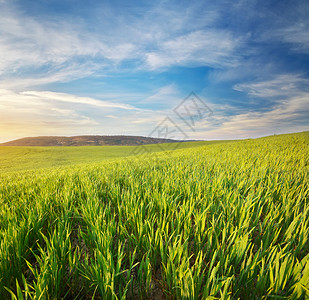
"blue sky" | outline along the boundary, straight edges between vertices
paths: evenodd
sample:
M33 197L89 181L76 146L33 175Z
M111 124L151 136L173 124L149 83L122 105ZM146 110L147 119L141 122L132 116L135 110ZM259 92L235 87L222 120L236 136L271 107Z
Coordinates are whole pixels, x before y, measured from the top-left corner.
M27 136L54 135L111 134L139 135L148 136L164 118L168 117L191 139L235 139L309 130L309 4L308 0L282 1L154 1L44 0L40 1L20 0L0 0L0 142ZM194 125L190 127L175 113L175 109L193 91L213 112L195 120Z

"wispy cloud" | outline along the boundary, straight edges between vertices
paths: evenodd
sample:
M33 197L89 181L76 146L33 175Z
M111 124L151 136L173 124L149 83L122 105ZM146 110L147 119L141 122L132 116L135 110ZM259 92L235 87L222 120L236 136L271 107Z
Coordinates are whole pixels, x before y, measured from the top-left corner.
M200 122L196 133L192 133L192 136L199 137L203 134L205 139L228 139L258 137L270 134L302 131L309 130L308 122L309 108L309 101L308 80L298 75L288 75L281 75L267 81L239 84L233 88L252 96L261 98L264 103L267 101L272 105L263 105L258 109L250 109L245 113L243 107L239 108L231 106L220 109L220 105L212 105L215 112L211 119L207 119ZM232 108L233 113L228 115Z
M172 109L182 98L183 97L178 88L175 84L171 84L159 88L153 91L153 92L150 96L148 95L142 98L140 104L142 107L147 108L151 107L152 109L159 110L172 110Z
M73 95L61 93L34 91L22 92L18 93L13 91L5 90L0 90L0 125L1 139L5 140L10 138L15 138L24 136L43 135L49 134L56 135L66 135L83 133L92 134L102 132L107 133L105 128L109 128L112 133L113 126L118 129L121 122L121 116L132 115L139 111L131 105L105 101L87 97L80 97ZM111 123L110 120L111 115L120 116L114 118L117 122Z
M233 88L238 91L245 92L251 96L264 98L283 97L291 97L292 95L301 94L304 88L309 86L309 80L301 76L301 74L281 74L270 80L261 81L236 84Z
M135 57L136 53L136 46L132 43L125 41L117 41L114 43L110 40L106 41L99 35L86 30L79 22L67 21L60 19L55 21L45 20L38 20L28 15L24 15L16 9L13 4L4 3L0 15L0 75L20 77L19 75L23 74L23 79L29 84L37 84L35 74L40 74L45 73L43 78L39 78L39 83L44 83L56 81L64 81L88 76L92 74L101 67L105 67L108 64L113 64L125 59Z
M236 115L229 120L223 123L220 129L221 134L231 134L232 138L236 136L245 137L250 137L266 135L272 132L275 133L283 133L288 131L293 132L303 130L308 130L308 125L304 124L309 112L309 94L304 94L303 96L295 97L281 103L271 110L266 112L250 112L246 114Z
M146 61L151 69L166 68L174 65L183 66L198 66L202 65L207 66L232 66L236 64L237 60L234 51L239 41L233 37L228 31L210 29L212 30L200 30L165 41L160 44L158 50L146 54Z
M171 11L164 2L147 12L143 18L120 15L112 15L104 14L104 18L95 30L91 31L80 19L71 19L57 18L50 19L36 18L22 13L14 3L5 2L0 13L0 73L11 80L10 87L15 84L19 87L28 85L35 86L52 82L60 82L89 76L100 70L104 73L104 69L109 70L114 66L126 60L135 60L139 69L147 68L152 70L174 66L230 66L235 64L237 60L234 51L238 43L238 39L232 36L228 30L222 30L213 28L205 29L205 25L210 25L218 16L217 12L210 10L205 11L201 17L196 16L201 6L197 4ZM165 30L168 25L169 31ZM23 79L18 81L13 79Z
M127 104L118 103L114 102L98 100L93 98L87 97L80 97L73 95L62 93L58 93L47 91L27 91L19 93L22 95L35 97L40 100L48 100L64 102L74 104L83 104L88 106L92 106L102 108L113 108L129 110L135 109L137 109L132 106Z
M15 138L26 136L45 135L113 134L133 134L147 135L162 118L168 111L145 109L138 109L132 105L87 97L80 97L75 95L64 93L58 93L47 91L33 91L17 92L2 89L0 92L0 129L1 137L0 142ZM143 124L142 128L139 124Z
M281 43L281 47L286 47L286 43L290 52L309 54L309 38L308 34L309 28L309 22L308 18L309 10L309 6L307 1L295 0L291 6L286 3L281 6L277 13L272 13L270 17L272 21L269 27L264 30L261 34L261 40L273 43L277 42Z
M30 88L35 88L58 82L63 83L74 81L74 80L91 76L102 67L102 65L98 66L96 64L88 62L86 63L73 62L69 63L70 62L57 66L50 66L46 72L41 73L37 70L33 70L33 72L29 74L23 74L23 72L17 72L17 74L7 74L2 76L3 78L0 82L0 89L7 89L22 90Z
M309 31L309 23L305 24L307 23L302 22L290 27L286 28L283 35L285 41L291 44L292 46L293 51L302 53L309 54L309 35L307 34Z

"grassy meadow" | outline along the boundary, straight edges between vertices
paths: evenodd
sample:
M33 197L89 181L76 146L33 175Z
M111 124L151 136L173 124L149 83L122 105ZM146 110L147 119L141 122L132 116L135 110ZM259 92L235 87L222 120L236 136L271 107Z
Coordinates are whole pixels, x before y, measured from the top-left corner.
M156 145L148 147L152 153L140 156L130 156L132 147L63 147L56 148L0 147L0 299L95 299L309 299L309 133L300 133L225 143L212 142L184 143L177 150L166 153L157 151Z
M35 170L44 168L59 167L71 165L84 164L99 162L132 156L139 153L146 153L161 152L162 149L168 151L172 149L184 149L213 144L230 142L232 141L201 141L199 142L183 142L175 144L149 145L143 145L140 152L136 146L95 146L91 147L87 146L56 146L52 147L10 146L0 146L0 174L18 171Z

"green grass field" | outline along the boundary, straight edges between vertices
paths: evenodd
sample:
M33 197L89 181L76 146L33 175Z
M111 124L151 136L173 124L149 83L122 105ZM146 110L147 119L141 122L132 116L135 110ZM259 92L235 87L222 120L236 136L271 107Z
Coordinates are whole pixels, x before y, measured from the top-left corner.
M183 144L181 149L164 153L156 151L154 146L147 146L153 153L141 156L129 156L129 147L34 148L0 148L1 157L0 172L0 299L90 299L309 299L309 136L307 132L245 141Z
M136 146L101 146L63 147L27 147L5 146L0 146L0 174L17 171L34 170L45 168L64 166L69 165L84 164L98 162L133 156L137 149ZM143 152L149 153L162 151L162 148L167 151L171 149L184 149L198 147L205 145L230 142L232 141L215 141L203 142L186 142L174 144L150 145L142 146Z

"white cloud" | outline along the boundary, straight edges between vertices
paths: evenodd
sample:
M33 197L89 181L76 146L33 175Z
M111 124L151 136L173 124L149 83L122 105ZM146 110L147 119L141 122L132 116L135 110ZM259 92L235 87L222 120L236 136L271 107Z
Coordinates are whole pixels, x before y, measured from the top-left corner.
M168 112L162 111L146 109L138 109L133 106L113 101L114 102L87 97L80 97L75 95L45 91L31 91L17 92L16 91L0 89L0 142L27 136L48 135L69 135L92 134L118 134L147 135Z
M268 98L273 97L289 97L297 94L302 93L302 86L309 86L309 79L302 78L300 74L284 74L282 75L277 75L274 79L256 82L243 83L234 85L234 90L248 93L248 95L256 97Z
M257 137L274 133L279 133L308 130L306 122L309 111L309 93L305 92L282 101L266 111L237 112L236 108L209 103L214 113L211 117L196 123L195 132L187 128L175 115L170 109L161 110L137 109L132 109L126 105L112 103L88 97L78 97L74 95L59 93L34 91L18 93L7 90L0 90L0 142L26 136L49 135L110 134L142 135L147 136L165 117L169 117L187 134L189 139L228 139ZM233 115L227 115L233 108ZM170 89L163 86L162 91Z
M142 101L141 105L158 109L168 109L172 110L172 108L182 100L182 96L175 84L171 84L162 87L156 90L152 95L147 97L147 96L142 99Z
M120 118L114 115L106 115L107 118L118 119Z
M87 97L81 97L69 94L63 93L58 93L47 91L27 91L19 93L26 96L33 96L40 100L46 100L59 101L68 103L79 104L84 104L88 106L92 106L102 108L113 108L129 110L135 109L137 109L132 106L127 104L118 103L107 101L98 100L93 98Z
M115 132L121 127L121 123L127 121L121 116L133 116L139 111L132 106L125 104L99 100L87 97L80 97L73 95L61 93L34 91L22 92L18 93L10 90L0 90L0 141L26 136L43 135L56 135L93 134L105 132L105 134Z
M89 76L100 67L104 67L108 64L116 64L124 59L136 57L136 46L128 41L105 39L97 33L92 33L83 27L83 23L76 20L65 21L65 20L38 20L30 16L23 15L12 5L7 4L3 6L0 12L0 75L10 76L18 78L22 74L24 80L33 85L36 78L32 75L36 73L45 75L38 81L42 83L57 81L64 81ZM33 74L28 74L30 69Z
M291 45L292 50L296 52L309 54L309 34L308 36L309 28L309 23L307 18L306 16L306 20L300 20L296 21L293 25L288 26L282 30L279 31L277 30L271 34L275 36L275 38L276 38L288 43L292 44Z
M266 111L250 111L246 113L236 113L232 115L224 115L224 111L221 111L221 114L216 114L216 110L214 110L214 115L209 119L204 120L199 123L196 132L191 134L191 137L207 139L229 139L246 138L259 137L276 133L276 134L309 130L309 126L307 125L307 120L309 113L309 93L303 92L296 96L281 101L270 109Z
M268 18L272 20L268 27L264 27L259 36L258 41L275 43L278 42L283 43L282 47L286 47L289 43L289 50L296 53L300 53L309 54L309 19L308 21L309 8L308 1L295 1L286 7L287 9L282 12L278 11L270 15L268 10Z
M309 130L307 123L309 112L309 103L308 80L304 78L299 74L286 74L279 75L269 80L248 83L236 84L233 89L247 93L249 96L258 97L270 104L269 106L261 107L262 109L249 110L248 112L244 112L244 108L240 108L237 113L237 109L232 107L232 114L228 115L226 112L231 112L231 108L225 109L216 104L212 105L214 112L211 122L207 119L199 124L199 129L193 136L199 136L203 133L205 139L228 139L258 137L276 133L292 132ZM203 131L203 127L208 130Z
M42 74L29 74L25 75L21 78L17 75L7 75L4 79L0 81L0 89L7 89L22 90L26 89L30 87L37 87L51 83L60 82L67 82L93 75L98 69L98 66L92 63L82 63L72 62L72 63L50 68L46 73Z
M158 50L146 54L146 62L151 69L155 69L173 66L173 65L188 66L200 65L209 66L232 66L237 64L237 58L233 53L239 41L233 37L228 31L210 29L208 30L200 30L171 39L165 41L160 44Z
M124 14L111 10L108 15L108 4L104 5L104 10L97 9L104 15L91 31L84 20L75 17L68 19L58 17L50 18L36 17L24 14L12 3L6 2L0 11L0 72L4 77L6 83L13 88L14 83L19 90L28 86L36 86L52 82L61 82L89 76L100 70L109 69L126 60L135 60L140 62L140 68L155 69L177 65L184 66L188 65L227 66L233 65L237 62L232 53L239 42L227 31L213 29L204 29L209 26L218 18L218 13L210 9L201 11L202 5L196 3L186 7L171 7L164 1L154 6L141 17L134 17L128 13Z

